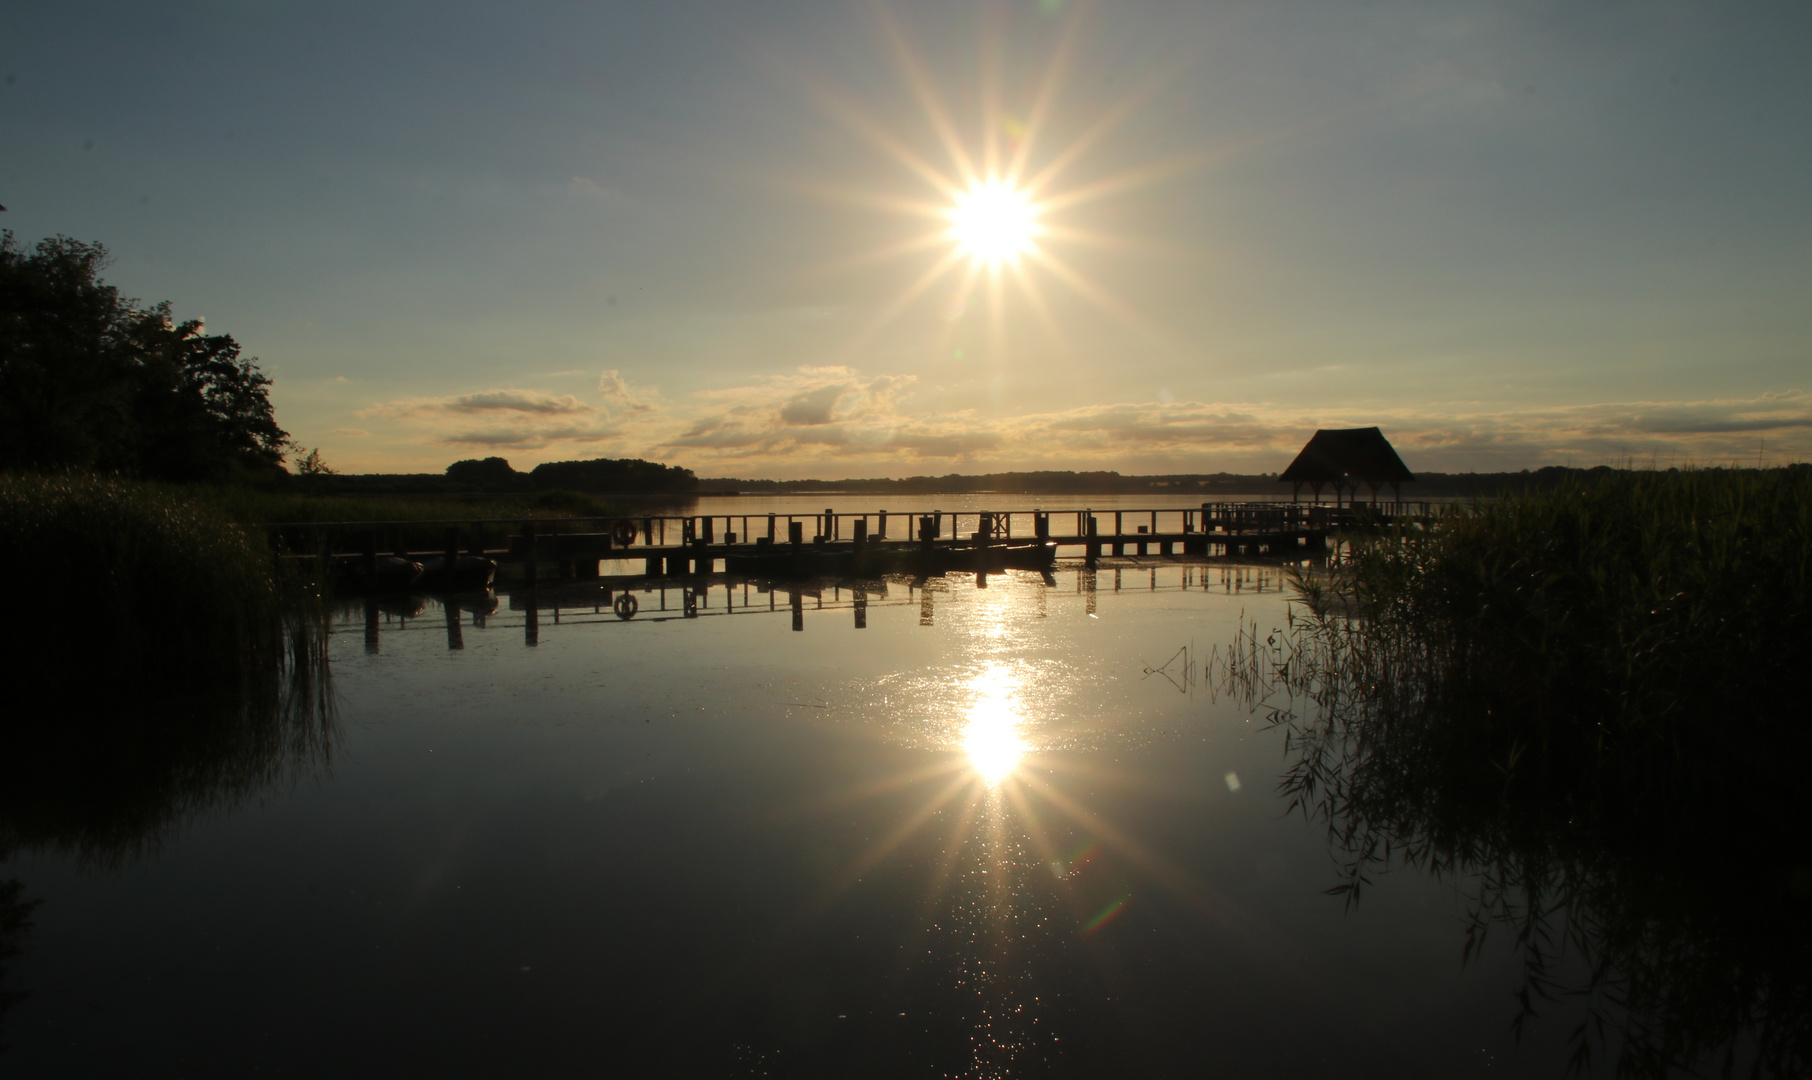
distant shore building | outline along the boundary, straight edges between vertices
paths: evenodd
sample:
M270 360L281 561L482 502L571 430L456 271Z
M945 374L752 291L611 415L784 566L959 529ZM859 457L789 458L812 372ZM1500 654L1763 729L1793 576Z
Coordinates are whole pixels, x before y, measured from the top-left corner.
M1318 429L1278 480L1293 484L1293 499L1298 499L1304 485L1310 486L1318 503L1323 487L1332 486L1337 506L1340 502L1343 490L1355 497L1361 484L1369 486L1374 502L1380 485L1389 484L1396 499L1401 499L1401 484L1416 480L1378 427L1349 429Z

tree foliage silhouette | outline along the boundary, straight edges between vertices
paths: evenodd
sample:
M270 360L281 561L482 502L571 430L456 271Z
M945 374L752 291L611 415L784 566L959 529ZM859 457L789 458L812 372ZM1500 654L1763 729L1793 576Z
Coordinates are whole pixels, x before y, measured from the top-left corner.
M176 321L168 301L145 308L99 278L110 260L104 246L60 236L43 240L28 252L9 231L0 234L0 469L50 470L75 467L177 480L216 479L275 471L281 466L288 435L276 423L268 394L270 380L230 335L208 335L201 320Z

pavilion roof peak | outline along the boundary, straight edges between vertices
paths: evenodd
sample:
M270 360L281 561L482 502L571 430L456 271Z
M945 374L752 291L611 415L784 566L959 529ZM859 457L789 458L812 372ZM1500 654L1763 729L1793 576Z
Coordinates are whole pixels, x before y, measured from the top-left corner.
M1377 426L1346 429L1318 429L1287 469L1279 477L1279 481L1310 484L1363 482L1370 484L1413 482L1415 478Z

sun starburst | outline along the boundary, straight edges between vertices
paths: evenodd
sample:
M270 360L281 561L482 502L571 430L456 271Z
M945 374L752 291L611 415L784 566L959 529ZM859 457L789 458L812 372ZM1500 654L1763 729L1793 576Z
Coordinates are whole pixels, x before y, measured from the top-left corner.
M1060 103L1081 23L1073 18L1059 39L1042 74L1024 100L1009 104L998 91L997 60L984 59L983 91L974 110L952 111L937 78L907 43L901 29L882 8L879 14L896 63L939 154L926 155L912 131L878 120L846 95L820 90L813 94L825 111L928 188L929 197L880 196L872 186L850 191L809 184L816 191L928 221L932 227L835 262L824 271L839 274L857 266L899 259L918 261L922 266L892 298L881 303L846 348L855 353L932 291L949 290L953 299L943 307L950 321L982 315L993 355L1004 357L1011 297L1043 327L1047 341L1065 340L1054 314L1063 309L1046 296L1045 282L1069 292L1152 343L1169 350L1178 346L1074 261L1071 251L1087 247L1134 248L1139 241L1090 230L1072 218L1087 204L1117 196L1190 167L1190 157L1104 172L1089 160L1152 86L1138 87L1109 108L1090 107L1088 123L1071 123Z

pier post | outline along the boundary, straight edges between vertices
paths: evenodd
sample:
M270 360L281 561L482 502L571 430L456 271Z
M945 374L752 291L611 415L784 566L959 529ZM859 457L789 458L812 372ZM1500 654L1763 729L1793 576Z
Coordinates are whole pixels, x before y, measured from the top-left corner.
M884 509L879 512L876 539L884 541L887 537L887 513Z
M803 543L803 535L804 523L791 520L788 524L788 541L794 553L798 554Z
M460 611L456 604L449 600L443 600L443 606L446 620L447 644L449 650L464 650Z
M374 655L380 653L380 609L376 597L367 597L365 601L364 646L367 655Z
M444 576L443 589L449 590L455 587L455 574L459 553L459 531L457 526L450 526L445 529L444 538Z
M919 529L919 538L921 550L928 553L932 550L934 540L937 530L937 522L935 517L928 515L920 518Z
M859 569L863 563L865 557L868 537L866 516L854 522L852 538L856 564Z
M1116 511L1114 517L1114 538L1112 544L1112 554L1117 557L1124 555L1123 526L1123 511Z
M1034 526L1035 538L1040 541L1048 541L1050 535L1049 514L1041 511L1034 511Z
M1086 534L1085 563L1091 569L1097 566L1101 551L1101 545L1098 532L1098 519L1090 512L1085 512Z
M767 539L770 545L776 540L776 516L771 513L767 517Z

